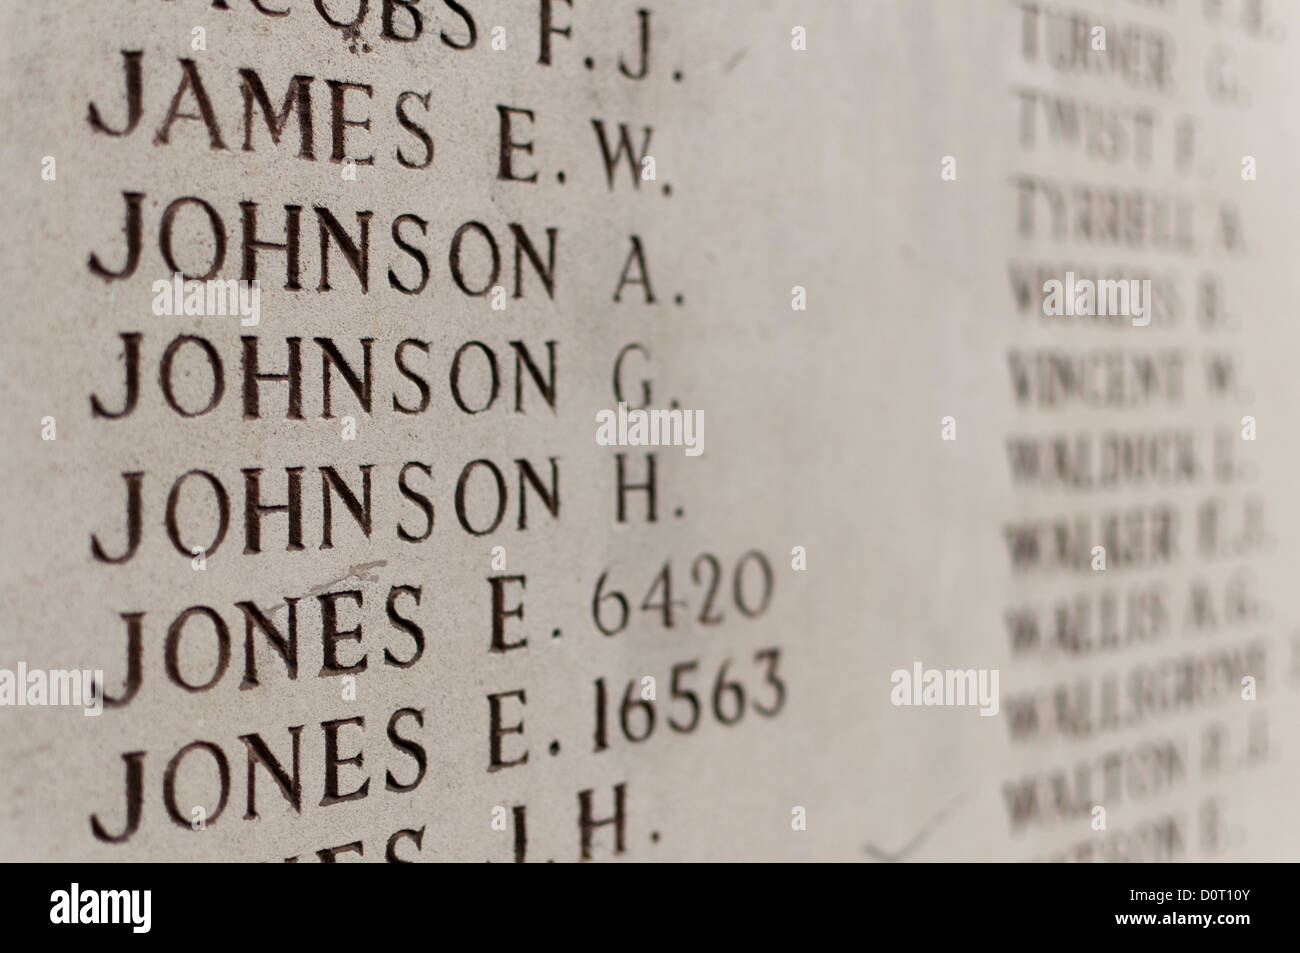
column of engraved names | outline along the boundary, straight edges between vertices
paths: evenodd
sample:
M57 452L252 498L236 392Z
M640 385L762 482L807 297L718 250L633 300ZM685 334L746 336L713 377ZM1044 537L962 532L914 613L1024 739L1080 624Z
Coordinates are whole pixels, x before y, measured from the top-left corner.
M787 700L779 646L737 648L711 636L716 627L762 619L772 600L775 578L771 562L761 547L729 552L685 552L672 548L673 527L686 518L686 503L672 493L673 474L703 453L703 409L691 408L683 393L663 399L685 321L695 320L682 289L655 266L657 246L645 234L683 183L664 173L670 166L655 148L656 126L639 117L591 117L590 141L598 148L600 171L594 179L557 171L553 178L568 189L599 189L619 218L633 223L615 243L622 262L611 296L603 287L592 291L598 309L611 315L598 337L609 363L592 371L609 381L607 397L594 422L604 473L583 475L610 495L593 506L606 538L619 541L611 562L583 563L582 618L543 637L524 636L524 594L531 592L530 575L493 576L493 652L543 651L548 643L579 644L574 680L562 693L582 699L578 705L557 706L557 686L546 685L543 708L573 733L564 736L556 725L524 720L540 693L523 685L488 696L490 744L489 773L525 771L538 755L557 759L576 749L580 764L596 766L602 779L576 791L577 859L645 853L671 832L640 811L628 768L643 757L670 758L674 738L710 734L715 744L726 729L778 716ZM689 82L686 70L665 62L672 54L653 53L656 21L651 11L637 10L638 45L617 53L577 52L591 77L631 85L634 106L650 111L650 103ZM540 816L523 800L493 805L498 830L511 831L513 860L550 859L548 853L570 849L564 837L534 836L539 825L547 835L570 818ZM514 139L521 117L533 122L533 109L502 112L501 177L531 188L551 177L529 142ZM532 159L524 169L514 165L521 149ZM572 421L579 432L592 425L589 417ZM575 706L581 712L577 728L568 723ZM647 663L628 665L638 655Z
M566 188L559 156L543 156L534 135L546 122L587 147L583 168L601 170L610 191L625 166L641 194L651 129L611 117L567 117L521 101L440 104L435 91L383 65L399 48L460 57L507 36L530 49L527 68L545 78L564 54L614 81L650 82L652 11L629 10L617 38L586 30L565 4L541 1L504 26L485 23L459 3L432 15L409 3L358 4L348 18L325 4L284 13L214 5L207 37L269 30L344 45L369 68L316 76L306 62L255 66L223 56L216 41L202 52L159 58L132 41L92 69L97 87L86 108L85 135L133 159L127 182L92 183L117 198L121 226L94 227L85 268L129 305L100 336L107 369L90 383L89 412L94 426L114 429L109 472L122 509L90 515L90 560L101 574L183 570L184 585L155 587L152 604L111 605L123 661L107 677L108 717L129 736L145 727L131 713L157 700L170 706L164 744L104 753L120 773L120 801L91 808L87 833L100 843L126 847L146 825L178 838L259 821L328 821L329 841L302 843L293 857L429 860L425 834L441 817L429 794L431 755L448 742L428 715L431 686L472 684L470 671L437 671L443 620L461 601L474 603L488 660L530 647L513 626L522 621L526 572L505 570L506 534L538 534L562 547L561 453L479 456L470 448L483 430L501 422L522 445L533 421L558 415L563 343L538 328L572 292L577 261L590 262L619 305L634 292L655 307L645 242L560 228L523 210L513 215L493 209L484 184L536 190ZM626 788L616 783L603 791L613 811L601 816L591 786L575 792L573 815L545 820L571 833L573 857L592 857L598 833L610 829L609 852L625 851ZM487 692L481 744L489 773L527 763L506 745L522 732L523 687ZM449 111L479 130L494 152L495 166L458 183L441 174L442 118ZM464 552L484 553L492 568L478 592L446 591L430 571ZM660 488L650 454L639 485L618 459L617 523L639 492L652 522ZM429 300L473 328L459 343L440 344L412 305ZM456 220L440 213L429 182L479 196L481 214ZM224 713L274 699L279 710L310 711L312 720L276 725L251 714L235 725ZM228 594L235 564L243 580L289 575L301 585ZM169 164L196 170L192 191L169 195L155 184ZM361 808L378 800L399 819L377 844ZM241 171L239 195L204 187L203 169ZM422 454L420 435L447 434L448 466ZM483 851L500 857L495 811L483 810ZM513 807L515 859L527 854L526 808ZM174 9L159 11L159 32L187 36ZM518 59L484 58L475 69L520 68ZM508 308L523 333L483 319ZM313 304L343 319L313 329Z
M1003 614L1017 685L1041 680L1037 687L1011 692L1003 704L1010 740L1035 766L1000 782L1010 833L1035 854L1056 859L1161 860L1216 853L1231 833L1222 798L1204 791L1215 779L1250 769L1268 754L1264 709L1245 704L1244 677L1267 683L1271 659L1259 626L1267 611L1250 565L1267 550L1261 498L1250 490L1254 473L1241 367L1228 342L1231 283L1250 276L1237 170L1212 160L1218 72L1178 56L1190 31L1209 30L1267 51L1266 30L1251 33L1211 16L1190 20L1166 3L1132 3L1107 16L1069 5L1012 4L1021 79L1010 90L1021 160L1009 183L1018 251L1006 264L1017 322L1005 359L1012 404L1024 422L1005 439L1016 510L1000 527L1018 595ZM1106 298L1121 283L1147 297L1125 308ZM1178 91L1191 88L1207 109L1181 110Z

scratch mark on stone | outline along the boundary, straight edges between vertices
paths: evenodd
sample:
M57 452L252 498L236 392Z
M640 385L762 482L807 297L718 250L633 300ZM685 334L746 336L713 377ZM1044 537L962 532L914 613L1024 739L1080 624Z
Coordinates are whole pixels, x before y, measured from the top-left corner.
M898 851L891 853L882 849L874 843L864 844L863 852L881 862L899 862L921 845L970 795L969 791L958 795L943 808L932 818Z
M31 748L18 751L14 755L15 760L19 760L36 756L52 749L52 743L44 743Z
M725 74L731 72L744 56L747 52L747 48L742 48L724 65L723 72Z
M357 564L350 567L348 572L342 576L315 587L306 592L309 597L324 592L337 584L353 578L363 582L379 582L379 577L375 574L370 574L369 570L387 565L386 559L373 562ZM281 603L269 610L269 615L273 616L286 607L286 603Z

